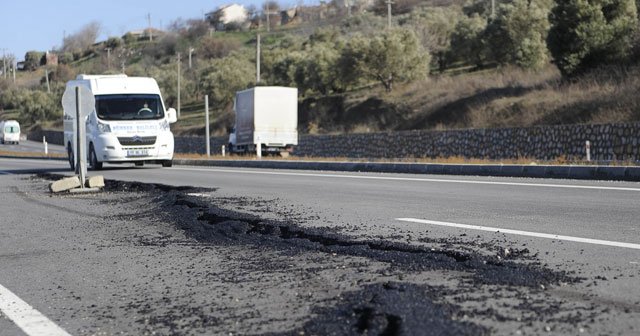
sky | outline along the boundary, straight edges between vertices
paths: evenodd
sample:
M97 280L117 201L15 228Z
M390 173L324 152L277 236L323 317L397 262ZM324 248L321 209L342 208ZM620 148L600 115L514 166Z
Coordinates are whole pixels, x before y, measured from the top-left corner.
M20 61L24 59L25 52L33 50L45 51L60 47L64 36L74 34L93 21L100 23L102 30L98 42L112 36L123 36L127 31L143 29L148 26L148 15L151 15L151 25L155 28L164 29L177 19L192 19L203 18L204 14L224 5L235 3L259 7L263 0L233 0L227 1L211 0L80 0L0 0L0 56L12 54ZM303 1L278 1L284 8L289 3L312 3L308 0Z

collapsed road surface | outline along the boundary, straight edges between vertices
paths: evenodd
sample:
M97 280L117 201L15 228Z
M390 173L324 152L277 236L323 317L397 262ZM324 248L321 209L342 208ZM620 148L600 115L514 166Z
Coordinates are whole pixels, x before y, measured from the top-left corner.
M101 194L71 195L50 195L47 190L50 174L32 175L28 161L1 163L8 175L0 175L0 207L2 215L0 242L0 283L70 335L113 334L406 334L480 335L485 334L637 334L640 322L638 249L446 227L418 227L419 223L394 220L413 217L393 209L399 205L391 180L373 180L376 184L364 189L346 178L339 178L351 191L343 190L329 178L310 174L294 184L307 185L307 190L288 196L271 197L254 189L245 193L252 185L293 192L280 175L245 174L234 181L230 172L219 171L209 180L198 174L199 183L172 181L169 173L186 174L184 169L134 169L105 171L108 189ZM503 216L516 223L538 220L563 216L558 207L563 206L567 220L555 223L559 232L579 219L588 222L588 216L627 236L626 242L638 242L637 211L633 206L639 192L634 184L566 184L601 189L581 189L577 196L559 187L547 196L549 202L565 201L554 208L535 192L546 187L501 197L495 189L506 193L513 185L469 184L483 189L459 196L469 209L460 208L446 182L409 181L426 194L414 202L406 201L403 211L411 212L416 202L426 215L439 205L446 212L482 214L485 220L504 227ZM590 229L580 233L577 226L568 229L572 236L588 236L612 242L625 240L598 233L598 227L585 226ZM20 334L22 329L2 310L0 334ZM484 203L474 193L506 203L485 214L477 209ZM322 210L327 203L326 189L333 189L333 199L341 204L332 214ZM437 195L449 205L433 204L428 183L438 183ZM308 192L319 207L293 198ZM516 203L537 199L526 208L506 209ZM449 223L488 224L484 222L446 218ZM548 211L536 218L527 212L545 207ZM592 213L579 213L596 203L602 206ZM393 215L384 220L374 218L381 213ZM126 182L127 177L150 182ZM385 197L386 210L376 199ZM597 194L594 201L588 200L589 193ZM365 207L374 219L361 213ZM314 186L311 179L319 179L322 183ZM373 174L355 176L384 177Z

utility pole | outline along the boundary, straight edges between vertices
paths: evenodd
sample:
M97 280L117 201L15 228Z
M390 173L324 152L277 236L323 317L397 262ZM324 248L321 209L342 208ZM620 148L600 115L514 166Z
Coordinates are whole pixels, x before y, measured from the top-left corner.
M270 11L269 2L267 2L266 5L266 14L267 28L267 32L271 31L270 30Z
M151 25L151 16L149 12L148 15L148 27L149 37L149 41L152 41L153 39Z
M392 12L391 5L395 3L391 0L387 0L386 2L388 11L388 29L391 29L391 18Z
M7 78L6 69L7 71L6 62L6 49L3 48L3 76L5 80Z
M181 53L177 53L177 117L180 118L181 106L181 83L180 85L181 79L181 72L180 68L181 62Z
M495 19L495 0L491 0L491 19Z
M260 58L261 50L260 52L261 45L260 34L257 34L257 40L256 59L256 86L259 82L260 84Z
M106 48L107 53L108 69L109 71L111 67L110 57L110 54L111 48Z
M45 75L47 87L47 93L50 93L51 91L50 89L49 74L48 68L45 67Z
M192 54L195 50L194 48L190 47L189 50L189 69L193 68L192 67Z
M16 80L17 65L17 61L15 58L12 63L13 63L13 83L15 86Z
M270 8L270 4L268 1L266 4L266 10L264 11L266 18L267 32L270 32L270 15L274 14L278 14L278 12L271 12Z

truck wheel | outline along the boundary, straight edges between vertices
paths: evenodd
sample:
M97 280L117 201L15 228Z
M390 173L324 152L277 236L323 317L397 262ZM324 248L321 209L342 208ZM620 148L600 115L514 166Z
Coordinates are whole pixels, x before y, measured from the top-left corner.
M68 160L71 170L74 171L75 169L74 155L70 144L69 144L67 148Z
M90 164L92 169L95 170L101 170L103 166L103 163L97 160L97 158L93 144L91 144L89 154L90 152Z
M227 146L227 150L229 154L233 153L233 147L232 143L229 143Z
M162 162L162 167L172 167L172 160L166 160Z
M136 165L134 166L140 166L138 167L143 166L144 166L144 162L142 161L137 162L133 163Z

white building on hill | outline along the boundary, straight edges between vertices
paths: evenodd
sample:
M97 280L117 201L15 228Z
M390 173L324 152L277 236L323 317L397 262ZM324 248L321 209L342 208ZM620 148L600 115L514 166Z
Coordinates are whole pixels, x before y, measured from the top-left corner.
M248 13L245 7L241 5L237 4L228 5L222 6L215 11L205 14L206 19L214 25L217 30L222 30L228 25L234 23L240 24L244 24L248 19Z

